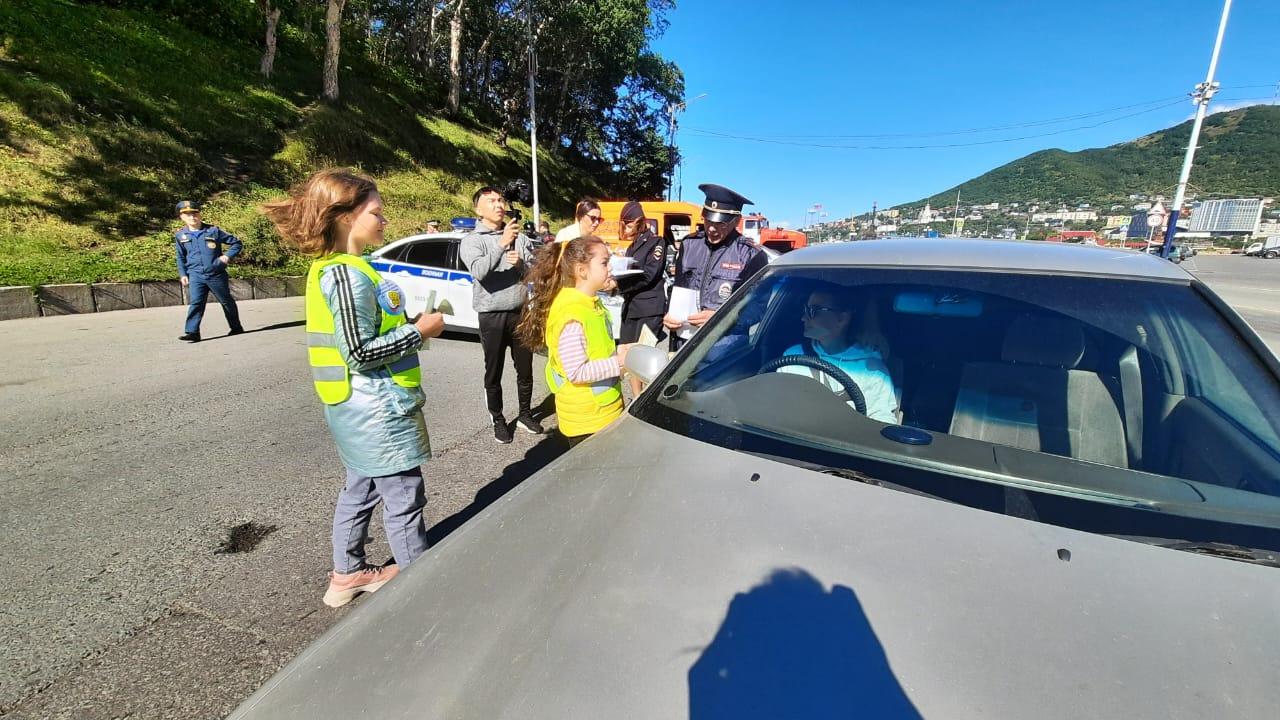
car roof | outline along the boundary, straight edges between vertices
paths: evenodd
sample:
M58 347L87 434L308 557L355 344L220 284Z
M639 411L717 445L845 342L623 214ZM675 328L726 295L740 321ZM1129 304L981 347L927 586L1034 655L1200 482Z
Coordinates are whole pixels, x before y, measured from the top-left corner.
M1134 251L1096 246L1029 241L959 238L885 238L873 240L812 245L784 255L773 264L779 267L795 265L858 266L1000 270L1035 273L1055 273L1188 281L1194 279L1187 271L1160 257Z

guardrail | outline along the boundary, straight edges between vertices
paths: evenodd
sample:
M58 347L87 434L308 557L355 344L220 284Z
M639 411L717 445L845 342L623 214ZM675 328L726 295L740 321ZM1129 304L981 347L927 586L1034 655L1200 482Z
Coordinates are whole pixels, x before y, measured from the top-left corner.
M0 287L0 320L5 320L169 306L188 305L188 290L177 280L167 281L124 283L84 283L45 285L36 287L24 286ZM230 279L231 296L237 300L245 300L302 296L305 291L305 278L300 276Z

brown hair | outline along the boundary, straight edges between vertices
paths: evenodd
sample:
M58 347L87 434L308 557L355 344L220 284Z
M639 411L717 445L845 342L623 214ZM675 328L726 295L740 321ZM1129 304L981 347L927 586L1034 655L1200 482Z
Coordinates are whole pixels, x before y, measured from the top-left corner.
M592 210L600 210L599 204L594 199L586 198L579 201L576 206L575 213L575 220L583 218Z
M263 204L260 209L271 221L285 241L307 255L321 257L334 251L339 241L335 233L338 219L361 208L378 189L374 181L345 168L331 168L316 172L308 179L290 189L288 198Z
M593 246L608 247L603 240L590 234L566 242L549 243L540 250L525 280L532 285L531 296L523 311L516 333L518 340L528 348L535 350L545 347L546 323L551 304L561 288L572 287L577 283L573 272L577 266L589 262Z

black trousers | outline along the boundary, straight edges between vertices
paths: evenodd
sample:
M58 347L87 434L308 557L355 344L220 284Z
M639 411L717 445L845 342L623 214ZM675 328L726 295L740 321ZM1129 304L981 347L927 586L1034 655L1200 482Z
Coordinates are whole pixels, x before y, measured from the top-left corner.
M665 329L662 323L663 315L634 318L622 319L618 341L623 344L634 343L639 340L642 327L649 327L657 339L662 340L665 336Z
M517 377L517 391L520 414L530 412L533 386L532 363L532 352L519 343L514 334L520 318L520 310L478 313L478 323L485 368L484 381L488 409L494 421L503 417L502 377L504 362L508 347Z

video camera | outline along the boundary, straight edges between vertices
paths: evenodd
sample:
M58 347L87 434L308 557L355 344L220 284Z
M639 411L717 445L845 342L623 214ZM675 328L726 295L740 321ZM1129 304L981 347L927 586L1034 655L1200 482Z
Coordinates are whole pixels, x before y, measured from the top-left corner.
M532 193L528 182L523 179L515 179L508 182L502 190L502 195L508 205L507 216L516 221L521 221L523 217L522 212L514 206L518 204L530 207L533 203ZM532 220L525 220L522 226L522 232L526 237L537 238L536 229L533 224Z

